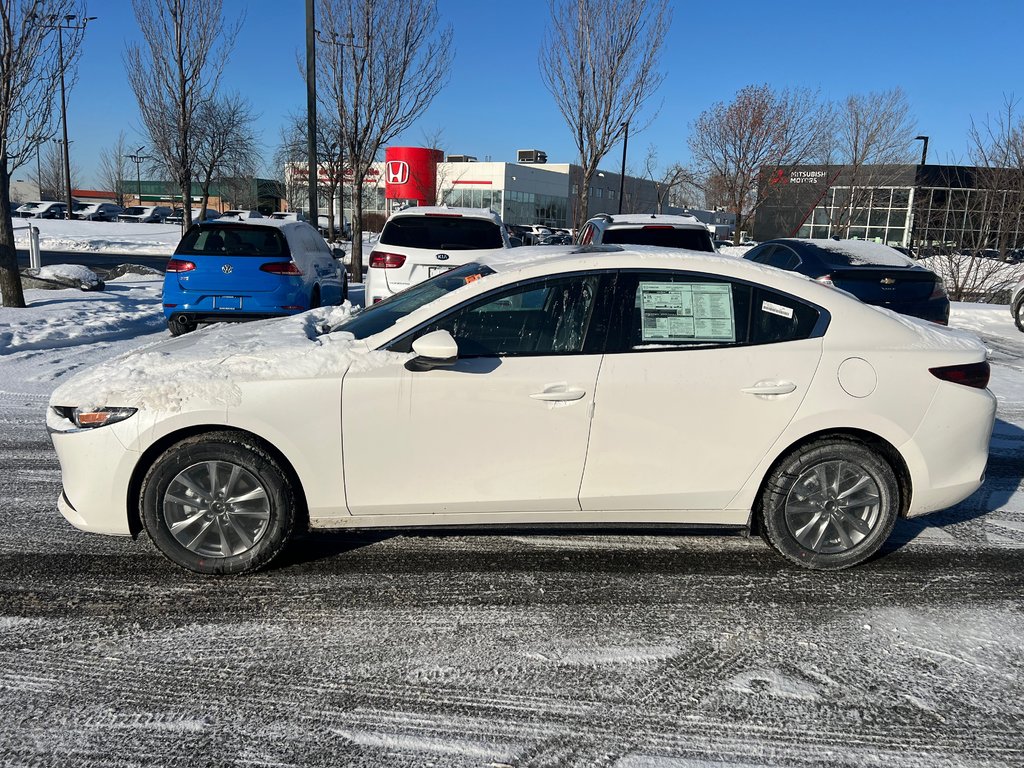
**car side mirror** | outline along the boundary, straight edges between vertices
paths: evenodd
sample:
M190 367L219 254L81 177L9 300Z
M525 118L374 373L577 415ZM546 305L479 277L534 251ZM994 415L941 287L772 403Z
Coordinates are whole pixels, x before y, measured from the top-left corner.
M440 367L449 367L455 364L458 358L458 347L456 342L449 332L445 330L437 330L420 337L412 343L412 349L416 356L408 361L405 366L408 371L424 371Z

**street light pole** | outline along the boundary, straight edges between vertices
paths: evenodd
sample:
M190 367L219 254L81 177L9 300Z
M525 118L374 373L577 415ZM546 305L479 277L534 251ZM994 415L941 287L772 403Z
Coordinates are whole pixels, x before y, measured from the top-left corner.
M310 222L314 227L318 227L318 196L317 192L318 168L316 146L317 115L315 42L316 37L314 0L306 0L306 69L307 91L307 115L308 203Z
M624 183L626 168L626 161L628 140L629 128L629 120L621 124L624 128L624 133L622 159L621 167L619 196L618 213L621 214L623 210L623 205Z
M337 68L339 80L339 98L344 99L344 47L360 48L364 47L354 43L354 33L350 31L342 36L333 31L327 36L317 33L321 42L332 45L335 49L337 56ZM345 118L345 108L343 102L339 102L340 118L339 122L342 135L342 141L339 149L340 157L339 192L341 212L341 230L343 237L345 232L345 221L344 176L345 166L344 157L346 148L344 139L346 131ZM353 179L353 189L355 185L355 179ZM333 200L329 203L333 208Z
M47 29L55 29L58 33L58 48L60 73L61 118L63 137L63 169L66 209L64 218L71 219L73 206L70 171L70 162L67 117L65 74L66 70L63 52L63 33L64 29L85 30L89 21L94 20L98 17L83 17L80 24L73 23L78 17L74 14L67 14L60 18L55 15L46 17L48 22L40 25Z
M914 138L914 140L919 140L923 141L923 146L921 160L920 165L923 166L926 164L929 136L919 135Z
M132 162L136 164L137 176L137 204L141 206L141 197L142 193L141 182L141 164L149 157L141 155L142 150L146 147L142 146L136 150L135 154L129 155L128 159Z

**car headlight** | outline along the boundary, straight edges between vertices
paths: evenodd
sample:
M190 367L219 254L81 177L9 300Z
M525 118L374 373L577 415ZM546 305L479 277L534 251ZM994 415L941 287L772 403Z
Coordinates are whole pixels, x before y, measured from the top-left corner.
M92 409L87 409L76 407L54 406L53 410L60 416L72 422L77 428L82 429L96 428L125 420L137 412L136 408L111 407Z

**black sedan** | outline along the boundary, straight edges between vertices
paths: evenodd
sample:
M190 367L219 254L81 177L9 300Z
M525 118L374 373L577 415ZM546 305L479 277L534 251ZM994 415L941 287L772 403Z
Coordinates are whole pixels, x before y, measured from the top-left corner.
M942 324L948 324L950 303L941 278L933 272L917 264L893 248L873 242L855 240L782 238L763 242L746 253L744 259L803 274L820 282L847 291L866 303L887 308L894 311Z

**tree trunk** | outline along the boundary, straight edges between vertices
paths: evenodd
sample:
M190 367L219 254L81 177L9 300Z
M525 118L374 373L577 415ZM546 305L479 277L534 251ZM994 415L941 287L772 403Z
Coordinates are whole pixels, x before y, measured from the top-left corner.
M358 167L353 169L355 173L352 187L354 198L353 202L351 254L350 275L350 283L363 283L362 245L363 187L366 168Z
M8 170L8 159L5 153L0 156L0 205L4 206L0 219L0 306L22 308L26 307L17 261L17 255L14 242L13 226L10 210L10 180Z
M181 183L181 190L183 214L183 231L187 230L192 225L191 208L191 180Z

